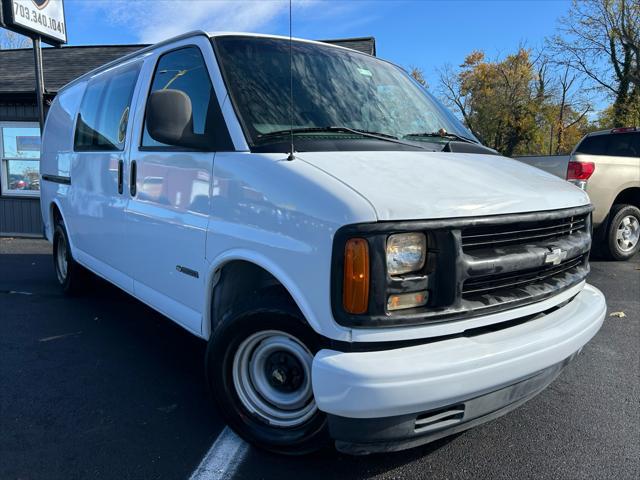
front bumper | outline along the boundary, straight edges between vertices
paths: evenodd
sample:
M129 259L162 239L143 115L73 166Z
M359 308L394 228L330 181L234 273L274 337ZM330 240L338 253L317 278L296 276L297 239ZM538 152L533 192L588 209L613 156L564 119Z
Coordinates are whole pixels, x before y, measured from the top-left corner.
M314 357L312 376L314 395L319 409L329 414L333 434L339 448L350 450L346 445L355 445L353 452L376 451L375 444L383 445L382 450L394 449L387 443L392 442L410 446L439 438L498 416L526 401L547 386L565 365L598 331L604 319L606 308L604 296L593 286L587 285L574 299L561 308L521 324L481 335L456 338L393 350L345 353L331 350L322 350ZM427 430L415 427L417 419L428 419L437 417ZM411 421L412 429L391 427L405 424ZM459 407L464 411L456 413L452 407ZM368 448L360 448L359 443L367 444ZM357 441L360 431L362 442Z

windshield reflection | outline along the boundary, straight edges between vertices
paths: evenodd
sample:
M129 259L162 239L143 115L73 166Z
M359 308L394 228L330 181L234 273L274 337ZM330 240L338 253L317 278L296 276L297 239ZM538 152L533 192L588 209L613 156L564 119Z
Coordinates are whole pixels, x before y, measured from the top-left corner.
M470 132L398 67L370 56L349 50L321 44L294 41L291 47L287 39L234 36L222 36L214 40L227 85L244 127L253 145L274 140L267 134L291 128L298 129L341 127L386 134L400 139L416 132L436 132L443 129L463 137L474 138ZM346 137L353 140L353 135L332 131L305 134L315 139ZM291 80L293 84L293 112L289 100Z

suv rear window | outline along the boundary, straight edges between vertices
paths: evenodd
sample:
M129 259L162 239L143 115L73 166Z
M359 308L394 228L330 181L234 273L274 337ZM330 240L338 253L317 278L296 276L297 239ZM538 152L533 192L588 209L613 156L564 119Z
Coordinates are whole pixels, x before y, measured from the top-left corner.
M585 138L576 149L576 153L592 155L603 155L625 157L640 157L640 132L630 132L628 133L616 133L590 136Z
M606 155L610 135L595 135L587 137L580 143L576 149L576 153L579 153L591 155Z
M607 155L629 157L640 157L640 132L633 132L631 133L614 134L610 135L610 139L607 151Z

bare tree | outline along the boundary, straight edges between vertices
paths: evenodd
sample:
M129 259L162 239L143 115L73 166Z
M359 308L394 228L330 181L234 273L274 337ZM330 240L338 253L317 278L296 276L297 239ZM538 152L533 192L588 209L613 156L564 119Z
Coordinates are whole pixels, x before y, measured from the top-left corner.
M577 74L572 72L569 66L564 66L564 70L559 77L558 82L558 102L557 107L558 111L556 141L556 146L555 153L558 154L565 148L565 141L564 137L566 130L580 122L591 109L591 105L580 97L575 91L573 87L578 78Z
M31 40L27 37L19 34L12 31L0 28L0 49L12 49L27 48L31 46Z
M574 0L568 15L560 20L560 34L553 37L550 41L550 47L555 51L557 59L568 67L584 75L594 87L607 93L613 100L613 122L619 126L628 121L630 112L640 101L640 2L636 0Z
M467 97L463 92L461 84L459 72L455 71L450 64L446 64L442 69L439 69L439 94L449 105L455 107L460 113L467 127L477 136L480 134L475 130Z

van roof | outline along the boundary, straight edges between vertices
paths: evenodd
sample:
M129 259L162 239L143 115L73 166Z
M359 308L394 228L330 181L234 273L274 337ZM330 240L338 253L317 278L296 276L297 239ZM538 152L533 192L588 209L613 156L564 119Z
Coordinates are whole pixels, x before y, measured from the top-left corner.
M160 47L166 45L185 39L200 36L205 36L209 38L213 38L227 36L239 36L269 38L273 38L289 40L288 36L273 35L241 32L207 32L200 30L188 32L139 49L91 70L78 77L65 85L59 90L62 91L74 84L103 71L135 58L139 57ZM376 51L375 46L375 39L372 37L363 37L344 39L318 41L294 37L292 37L292 41L316 44L354 51L367 55L375 55ZM371 50L369 53L365 49Z

